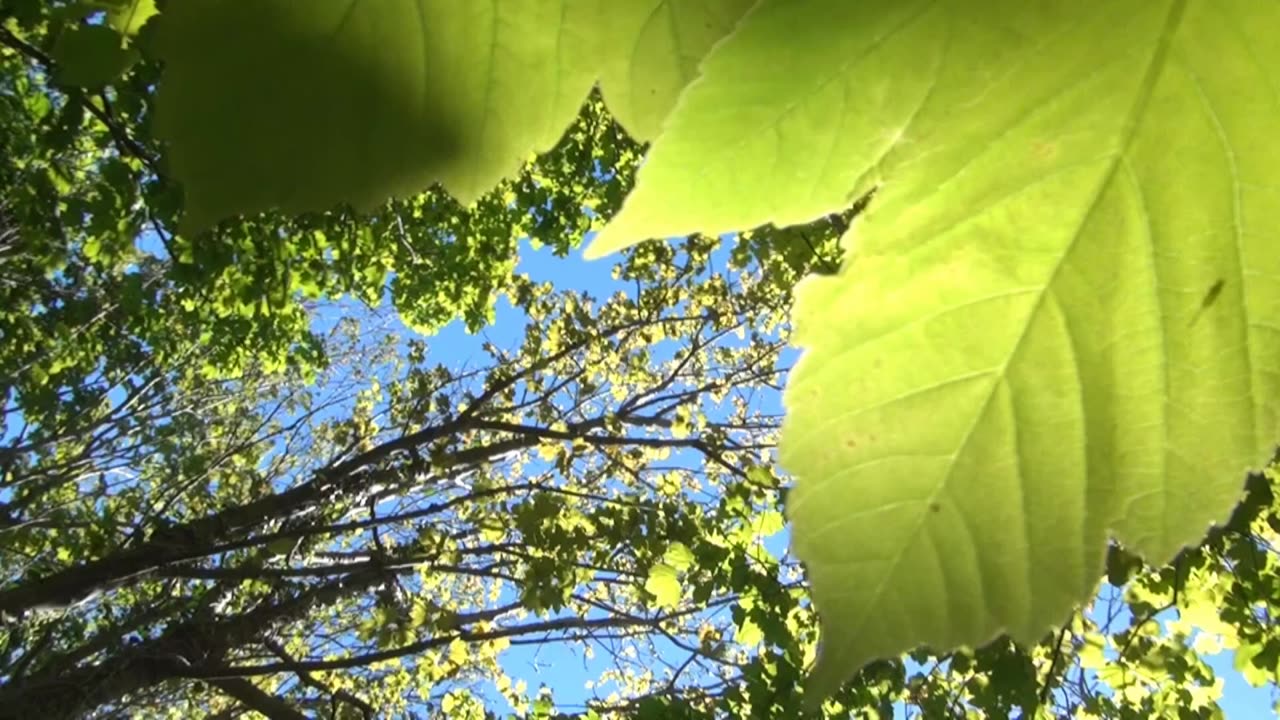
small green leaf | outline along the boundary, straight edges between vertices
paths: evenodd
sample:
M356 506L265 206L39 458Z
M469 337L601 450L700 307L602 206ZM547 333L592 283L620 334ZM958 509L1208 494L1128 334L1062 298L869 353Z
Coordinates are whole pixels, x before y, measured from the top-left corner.
M124 47L122 35L109 27L98 25L83 25L70 28L60 34L53 50L56 81L63 85L94 89L110 83L123 74L139 57L136 50Z
M1106 558L1106 572L1108 582L1114 586L1123 587L1135 573L1142 568L1142 560L1126 552L1117 545L1112 544L1109 548Z
M1110 663L1105 654L1105 638L1097 633L1090 633L1085 638L1082 646L1077 655L1078 661L1083 668L1095 670L1105 667Z
M1242 645L1235 650L1234 659L1234 667L1252 687L1265 687L1280 670L1280 646L1275 643L1254 642Z
M647 591L655 596L657 606L668 608L678 606L682 593L681 585L678 579L678 571L673 567L664 563L660 563L652 567L644 586Z
M112 0L111 7L107 13L107 23L112 27L125 36L134 36L157 11L154 0Z
M770 510L758 513L753 518L753 529L755 534L761 537L766 538L773 536L785 528L785 519L782 513Z
M763 630L748 618L742 622L735 634L734 638L737 643L747 647L754 647L764 640Z
M86 260L92 262L96 261L101 252L101 239L96 236L91 236L85 240L81 248Z
M265 554L269 557L278 557L288 555L299 543L299 538L280 538L269 542L264 545Z
M692 564L695 558L690 549L682 543L678 542L674 542L668 547L663 559L664 563L672 567L680 572L686 571Z
M550 718L554 710L554 702L552 698L549 694L541 694L532 702L532 714L534 718Z

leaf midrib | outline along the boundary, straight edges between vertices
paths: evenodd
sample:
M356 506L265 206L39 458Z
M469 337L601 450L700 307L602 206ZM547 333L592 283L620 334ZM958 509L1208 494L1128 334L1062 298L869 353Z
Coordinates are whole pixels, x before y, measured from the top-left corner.
M1116 145L1116 150L1084 210L1082 221L1092 214L1127 156L1127 150L1131 144L1164 66L1174 36L1184 14L1187 0L1174 0L1144 74L1143 80L1120 131L1121 139ZM929 496L925 503L935 502L947 485L947 480L954 468L954 463L968 443L996 394L995 389L1007 380L1008 367L1017 354L1034 318L1040 310L1059 273L1079 241L1085 223L1080 221L1027 315L1028 320L1012 345L1005 364L996 371L992 389L974 414L975 419L957 445L957 449L935 492ZM877 607L891 577L895 575L907 550L919 538L929 514L923 511L909 541L903 543L872 593L868 607ZM859 635L872 615L868 613L852 627L851 635ZM1031 574L1031 558L1025 555L1026 574L1029 582ZM1087 458L1088 439L1086 422L1082 451Z

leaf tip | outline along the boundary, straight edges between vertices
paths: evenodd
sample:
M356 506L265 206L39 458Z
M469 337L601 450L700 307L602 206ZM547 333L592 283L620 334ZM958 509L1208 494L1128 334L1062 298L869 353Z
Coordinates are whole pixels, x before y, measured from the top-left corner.
M811 712L818 712L826 700L836 693L844 683L853 674L842 671L832 663L823 661L821 651L819 651L819 658L809 677L805 680L803 688L803 704L806 711Z
M823 622L819 613L823 636L819 637L814 665L803 685L803 700L806 710L817 711L827 699L836 694L844 684L853 678L867 665L878 658L862 652L848 642L848 637L838 638L837 643L833 646L828 635L833 629L831 624Z
M615 225L611 224L594 237L583 251L583 260L596 260L624 249L638 242L615 230Z
M213 228L220 220L225 219L222 214L211 208L204 207L197 202L188 204L178 221L177 232L182 235L193 238L202 233Z

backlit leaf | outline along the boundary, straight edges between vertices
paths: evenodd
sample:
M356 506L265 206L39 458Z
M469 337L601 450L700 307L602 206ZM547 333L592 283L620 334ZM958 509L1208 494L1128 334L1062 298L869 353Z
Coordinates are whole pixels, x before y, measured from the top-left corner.
M541 0L517 3L461 3L450 0L389 0L355 3L345 0L190 0L172 5L160 16L158 47L167 69L158 98L158 133L169 143L174 172L187 185L187 224L198 229L230 214L277 208L290 212L325 209L344 201L368 209L391 197L418 193L438 181L466 204L519 168L532 151L550 149L576 114L594 79L587 34L593 26L594 0Z
M1280 141L1273 124L1280 107L1274 92L1280 49L1261 29L1280 27L1280 4L1255 2L983 3L764 1L710 54L655 144L628 204L591 249L595 255L645 238L801 221L835 210L878 185L870 211L844 239L848 256L839 276L806 281L794 319L805 355L788 388L782 460L797 478L789 503L797 553L807 562L825 636L812 687L828 692L865 662L926 644L938 650L982 643L1006 630L1023 643L1037 639L1088 595L1100 574L1108 534L1156 565L1227 517L1240 495L1242 471L1262 464L1278 434L1276 401L1280 396L1280 256L1273 233L1280 221Z
M655 596L657 607L674 607L679 604L682 592L677 570L673 567L664 563L652 566L644 586L647 591Z
M682 572L688 569L694 561L694 555L688 547L682 543L674 542L668 547L663 559L665 564L669 565L676 570Z
M586 250L589 257L601 256L644 240L699 232L714 235L772 222L781 226L807 221L849 205L856 189L871 185L878 164L898 143L903 128L935 87L935 70L949 52L947 10L928 2L841 2L837 0L765 0L747 13L734 33L718 45L703 61L699 78L689 86L667 120L623 209ZM983 47L984 61L996 69L1011 50ZM956 14L988 18L989 12L963 2L950 4ZM953 58L953 73L971 67L966 58Z
M107 23L119 32L127 36L135 35L157 11L154 0L115 0L111 3L112 7L107 12Z
M606 52L601 82L604 95L611 111L628 132L639 139L648 140L658 135L664 119L682 90L695 76L698 63L714 44L730 32L737 21L753 4L753 0L645 0L636 2L609 3L601 19L610 28L602 34L619 45Z

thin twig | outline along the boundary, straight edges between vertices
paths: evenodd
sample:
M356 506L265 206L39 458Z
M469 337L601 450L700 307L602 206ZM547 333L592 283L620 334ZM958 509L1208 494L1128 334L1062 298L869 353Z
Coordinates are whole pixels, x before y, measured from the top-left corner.
M1052 688L1053 678L1060 660L1062 656L1061 647L1063 641L1070 628L1070 621L1060 629L1056 637L1053 649L1053 656L1050 665L1042 683L1039 699L1039 703L1042 707L1048 702L1048 698Z

